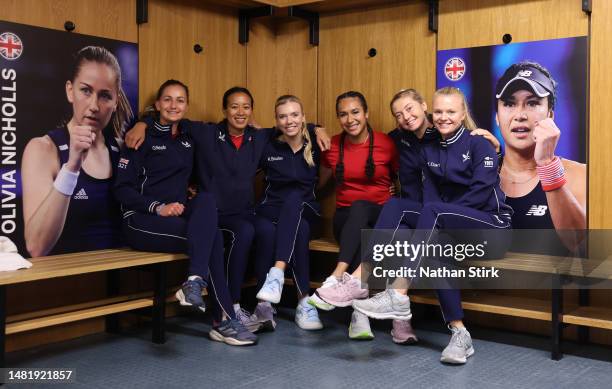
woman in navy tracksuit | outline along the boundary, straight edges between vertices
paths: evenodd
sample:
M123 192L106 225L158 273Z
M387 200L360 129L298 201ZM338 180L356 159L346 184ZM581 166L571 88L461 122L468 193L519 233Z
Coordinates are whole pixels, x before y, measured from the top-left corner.
M307 303L309 295L309 249L310 227L319 221L320 209L314 193L317 182L320 157L320 150L314 141L314 133L312 128L307 128L302 102L296 97L291 95L285 95L278 98L275 104L276 133L264 149L260 164L265 173L265 193L261 202L256 208L256 222L257 250L256 273L258 284L257 298L261 301L256 309L257 320L272 330L275 326L270 303L280 303L285 269L289 266L296 283L299 301L296 310L295 321L301 329L314 330L323 328L316 309Z
M476 128L468 110L464 95L457 88L442 88L435 93L433 103L433 120L440 135L436 142L424 142L422 150L425 166L424 170L423 197L425 203L420 212L412 242L417 245L422 242L429 243L432 236L437 230L445 230L452 235L459 229L466 230L475 229L506 230L510 228L512 209L505 204L505 196L499 187L498 162L496 152L489 141L480 137L471 137L469 131ZM354 308L371 317L400 319L411 317L406 280L398 280L391 286L395 289L389 289L369 299L353 301ZM451 363L464 363L474 352L470 335L462 323L463 314L459 298L455 301L448 301L443 312L453 334L449 344L442 353L441 361ZM496 244L489 245L487 256L491 258L503 256L511 240L510 234L498 235ZM405 265L415 269L424 264L421 257ZM427 261L430 266L435 262Z
M237 317L250 331L257 331L260 326L255 317L241 307L239 303L251 246L255 234L254 221L254 180L263 151L275 129L257 129L249 124L254 104L252 96L248 89L241 87L232 87L224 93L222 103L225 119L218 123L206 123L182 119L181 126L190 128L190 134L195 150L195 174L200 191L209 192L214 196L218 211L218 225L230 242L226 252L226 276ZM144 124L138 123L136 127L126 135L126 142L129 147L136 146L142 137ZM318 140L328 142L326 134L317 132ZM145 119L146 125L151 125L150 119Z
M147 130L144 141L138 150L124 148L118 166L118 175L115 185L115 195L122 205L124 233L130 246L140 250L170 252L188 252L190 258L189 277L176 295L182 305L195 306L204 312L204 303L200 294L210 278L210 290L221 310L216 316L210 336L213 340L222 341L232 345L243 345L254 344L257 338L238 321L232 308L231 299L225 283L223 260L223 242L221 233L217 228L217 214L214 198L208 194L200 193L191 200L187 200L187 189L193 166L193 142L188 129L180 128L178 124L188 108L188 88L177 80L167 80L159 89L155 105L159 118Z

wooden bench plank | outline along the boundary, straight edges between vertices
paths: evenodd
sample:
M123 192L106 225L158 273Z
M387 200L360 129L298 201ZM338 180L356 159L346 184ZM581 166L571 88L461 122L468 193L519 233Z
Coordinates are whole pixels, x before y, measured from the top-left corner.
M150 307L154 304L152 298L143 298L97 307L84 309L72 312L58 314L39 318L12 323L6 325L6 333L7 335L61 324L83 320L141 308Z
M140 266L186 259L186 254L153 253L136 251L128 249L117 249L113 250L103 250L84 253L53 256L37 258L32 258L33 268L0 273L0 285L6 285L38 280L81 274L125 268Z
M562 323L571 324L612 330L612 309L608 308L600 307L584 306L586 307L578 307L572 310L568 310L568 313L562 315Z

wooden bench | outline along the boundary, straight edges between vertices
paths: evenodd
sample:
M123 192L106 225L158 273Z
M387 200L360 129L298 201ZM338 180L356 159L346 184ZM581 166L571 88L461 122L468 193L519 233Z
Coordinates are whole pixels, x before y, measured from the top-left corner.
M152 307L152 320L153 324L152 339L153 343L165 343L165 309L167 300L166 277L166 267L167 263L188 258L185 254L152 253L136 251L129 249L110 249L96 251L75 253L35 258L30 260L33 264L32 268L0 273L0 367L5 367L5 336L11 334L97 317L105 316L142 308ZM108 285L111 293L118 291L116 270L152 265L154 274L154 291L120 296L110 296L101 300L6 317L6 286L21 283L105 271L110 275ZM109 320L106 327L117 327L117 321Z
M561 346L562 334L562 326L571 324L580 326L607 329L612 329L612 308L581 306L574 304L563 306L563 288L554 288L552 284L550 289L552 293L550 302L539 299L502 295L486 290L471 290L462 294L462 307L466 310L547 321L551 323L551 358L558 361L562 356ZM587 277L608 280L612 280L612 258L602 261L584 260L533 254L508 252L503 259L483 261L467 261L467 265L474 266L495 267L501 269L516 271L548 274L553 276L556 284L560 285L564 277ZM421 291L417 290L410 292L411 302L430 305L440 305L433 291ZM319 239L310 241L310 249L314 251L336 253L340 250L336 242L328 239ZM311 286L315 288L320 286L321 282L313 282Z

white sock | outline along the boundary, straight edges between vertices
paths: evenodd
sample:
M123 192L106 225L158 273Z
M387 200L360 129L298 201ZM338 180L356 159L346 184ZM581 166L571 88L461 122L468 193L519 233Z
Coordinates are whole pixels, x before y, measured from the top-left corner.
M274 267L272 267L269 272L269 275L274 278L277 279L284 281L284 271L278 268Z
M194 281L198 279L203 279L200 276L196 275L192 275L188 277L189 282L190 281Z
M397 290L393 289L392 290L394 294L397 298L399 300L403 302L403 301L407 301L409 299L407 295L400 294Z
M240 303L236 303L234 304L233 305L234 310L236 313L239 309L240 311L241 306L240 308Z

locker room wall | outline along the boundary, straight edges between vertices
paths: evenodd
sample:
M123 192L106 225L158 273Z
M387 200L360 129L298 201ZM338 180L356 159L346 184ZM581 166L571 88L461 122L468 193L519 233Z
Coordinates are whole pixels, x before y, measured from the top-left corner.
M611 228L612 210L604 199L612 188L609 178L610 162L606 155L612 136L605 123L612 80L607 74L606 61L612 52L612 27L605 23L612 17L612 3L600 0L594 2L592 20L580 9L580 1L556 0L445 0L440 2L439 34L433 34L427 30L427 4L421 1L339 11L321 2L320 47L311 47L308 43L308 26L304 21L262 18L252 21L248 46L238 44L236 0L229 7L192 0L169 1L149 0L149 22L138 27L135 22L135 1L129 0L0 0L3 11L2 19L62 30L64 21L71 20L77 24L76 32L140 43L140 108L151 101L160 83L168 78L180 79L190 86L191 97L190 118L212 120L221 120L221 98L223 91L234 85L245 85L250 88L256 99L256 120L263 125L272 125L273 102L279 94L294 93L303 99L308 119L324 124L332 135L340 131L335 114L335 96L350 89L363 91L370 106L370 122L376 130L389 131L394 125L388 107L389 98L400 88L413 87L422 91L429 105L435 86L435 50L495 44L499 44L504 33L512 34L514 42L587 35L591 30L589 190L589 224L591 228ZM103 278L93 275L68 281L33 284L9 290L9 306L19 306L19 312L100 297L104 289ZM103 320L90 321L7 337L8 350L103 330ZM507 319L495 321L502 327L546 333L548 326L519 319ZM593 304L608 304L612 292L593 292ZM333 197L324 202L324 214L329 220L333 212ZM490 324L490 316L473 314L473 321ZM523 291L514 294L547 298L546 293ZM604 342L604 333L593 331L593 340ZM194 43L202 44L204 51L198 55L193 52ZM373 59L367 56L369 48L376 48L378 53ZM571 293L566 298L575 300L575 294Z

